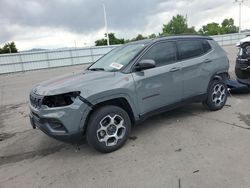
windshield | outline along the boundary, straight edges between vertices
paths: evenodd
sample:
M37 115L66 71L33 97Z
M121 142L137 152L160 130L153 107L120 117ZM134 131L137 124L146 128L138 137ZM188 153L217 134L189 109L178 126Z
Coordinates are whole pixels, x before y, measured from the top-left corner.
M132 59L145 47L145 44L141 43L136 43L134 44L124 45L116 48L106 55L104 56L95 63L90 67L89 66L89 70L95 70L114 71L118 71L123 67L129 64Z

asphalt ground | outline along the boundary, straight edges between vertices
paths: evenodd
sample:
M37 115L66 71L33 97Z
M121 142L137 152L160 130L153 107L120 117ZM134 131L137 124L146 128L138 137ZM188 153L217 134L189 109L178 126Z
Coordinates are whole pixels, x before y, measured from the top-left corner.
M205 110L201 104L191 104L153 117L134 127L131 135L125 146L118 151L108 154L101 154L92 149L84 142L78 151L71 145L62 143L50 138L40 131L32 129L29 122L28 95L30 90L35 84L53 77L80 70L85 66L74 66L54 69L50 69L5 75L0 75L0 188L9 188L16 187L20 188L39 187L143 187L198 188L226 188L233 187L250 188L250 165L249 161L250 149L248 145L250 141L250 94L234 94L229 98L225 107L221 111L213 112ZM233 77L234 61L238 50L233 46L224 47L230 60L230 72Z

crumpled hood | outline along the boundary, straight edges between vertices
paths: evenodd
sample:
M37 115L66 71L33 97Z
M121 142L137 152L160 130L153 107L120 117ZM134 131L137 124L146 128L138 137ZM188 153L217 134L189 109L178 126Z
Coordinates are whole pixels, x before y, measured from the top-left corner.
M83 93L87 94L87 93L95 87L97 87L101 84L102 85L108 82L106 81L113 80L112 78L117 74L114 72L96 71L92 71L86 70L83 72L70 74L52 79L41 83L37 85L37 86L33 88L33 92L39 95L54 95L66 93L76 91L81 91L83 97Z

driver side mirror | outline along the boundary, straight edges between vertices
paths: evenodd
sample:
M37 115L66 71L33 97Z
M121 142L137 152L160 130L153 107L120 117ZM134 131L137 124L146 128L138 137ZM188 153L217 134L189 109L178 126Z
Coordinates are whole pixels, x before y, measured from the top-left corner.
M156 67L156 62L154 60L150 59L146 59L139 61L139 63L135 66L136 70L140 71L143 70L150 69Z

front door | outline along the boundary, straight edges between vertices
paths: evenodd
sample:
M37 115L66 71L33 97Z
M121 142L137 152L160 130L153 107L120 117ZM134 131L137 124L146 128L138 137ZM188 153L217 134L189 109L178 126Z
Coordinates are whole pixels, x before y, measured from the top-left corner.
M167 41L163 42L159 42L150 47L150 48L142 57L139 61L143 59L153 59L156 63L156 67L154 68L141 71L136 71L132 73L134 79L137 97L138 104L140 111L140 115L142 115L149 112L174 103L180 101L182 97L182 87L183 82L181 70L181 63L177 62L177 58L176 43L173 41Z

